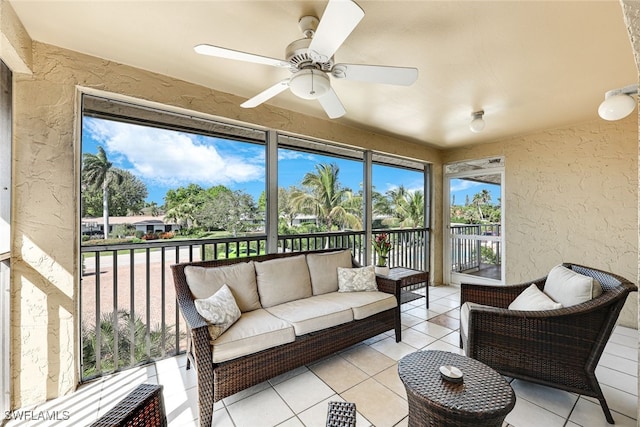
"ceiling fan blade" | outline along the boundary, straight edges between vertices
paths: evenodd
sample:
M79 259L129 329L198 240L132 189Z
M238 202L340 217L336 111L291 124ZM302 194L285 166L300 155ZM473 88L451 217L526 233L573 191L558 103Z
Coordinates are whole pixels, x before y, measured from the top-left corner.
M282 60L258 55L215 46L206 44L200 44L194 47L195 52L200 54L212 56L249 62L273 66L283 68L290 68L291 64Z
M257 106L286 90L289 86L289 79L285 79L268 88L262 92L241 104L241 107L246 108L252 108Z
M353 80L366 82L408 86L414 83L418 76L418 69L409 67L398 67L371 65L349 64L336 64L332 70L332 75L337 79L343 78L349 80Z
M350 0L330 0L319 23L309 47L309 51L314 59L320 62L324 62L331 58L364 16L364 11L354 2Z
M333 88L329 88L329 91L323 96L318 98L318 100L325 111L327 113L328 117L332 119L341 117L347 112L338 97Z

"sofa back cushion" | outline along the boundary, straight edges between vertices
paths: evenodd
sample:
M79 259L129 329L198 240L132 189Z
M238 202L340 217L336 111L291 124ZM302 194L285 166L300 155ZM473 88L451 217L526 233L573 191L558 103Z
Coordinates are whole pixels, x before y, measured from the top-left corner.
M577 273L572 270L561 265L552 268L547 277L544 288L544 293L555 301L560 303L566 307L586 302L602 294L602 287L598 280L588 276Z
M266 308L291 301L312 296L311 282L306 260L305 255L278 258L262 262L255 262L255 266L257 285L260 301L263 307Z
M205 299L216 293L225 283L229 287L238 306L242 312L246 312L261 308L256 281L256 275L253 261L249 262L243 262L226 266L214 267L205 268L207 267L186 266L184 270L187 283L194 298L201 299Z
M340 251L315 254L307 254L307 262L309 270L313 295L319 295L338 291L338 267L345 268L352 268L352 258L350 249Z

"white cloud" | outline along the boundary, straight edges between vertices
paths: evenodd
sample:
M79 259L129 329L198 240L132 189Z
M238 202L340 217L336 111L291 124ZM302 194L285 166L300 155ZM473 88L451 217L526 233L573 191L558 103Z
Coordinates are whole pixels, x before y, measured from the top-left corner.
M212 145L201 143L198 136L172 131L117 122L98 120L88 120L87 129L95 140L103 144L107 153L116 166L127 169L142 179L166 185L178 185L193 183L212 185L238 183L264 179L263 156L244 157L219 151Z
M451 181L450 192L454 192L467 190L469 189L484 185L482 184L483 183L466 180L456 179Z
M292 160L303 159L307 160L316 161L317 157L312 154L307 153L299 151L288 149L279 149L278 152L278 160Z

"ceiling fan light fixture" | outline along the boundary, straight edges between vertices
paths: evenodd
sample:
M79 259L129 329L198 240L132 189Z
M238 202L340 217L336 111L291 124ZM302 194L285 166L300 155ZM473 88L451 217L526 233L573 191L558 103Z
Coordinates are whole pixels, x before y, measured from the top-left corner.
M324 72L313 69L303 69L293 75L290 80L289 85L291 91L297 96L301 98L310 100L320 98L328 92L331 87L329 77Z
M479 111L475 112L472 113L472 119L469 125L470 130L475 133L481 132L484 128L485 126L485 122L483 118L484 113L483 109Z
M604 119L610 121L620 120L629 115L636 108L636 100L631 95L638 94L638 85L634 84L620 89L616 89L606 92L604 101L600 105L598 109L599 116Z

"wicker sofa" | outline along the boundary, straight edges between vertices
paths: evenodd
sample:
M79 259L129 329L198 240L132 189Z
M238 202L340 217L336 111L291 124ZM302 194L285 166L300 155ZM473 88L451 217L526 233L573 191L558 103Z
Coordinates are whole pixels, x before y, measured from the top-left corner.
M526 283L501 287L461 284L461 342L467 355L488 365L504 375L529 381L596 398L600 403L607 421L613 425L614 421L595 374L596 367L629 293L638 290L635 285L623 277L600 270L575 264L566 263L562 265L576 273L596 279L602 287L602 294L588 301L561 308L538 311L527 311L508 309L509 305L526 289L535 284L539 290L544 290L548 276ZM464 305L469 302L481 305Z
M394 328L400 311L390 284L378 282L378 292L337 292L336 263L345 267L359 267L348 250L271 254L245 258L212 260L171 265L179 308L187 324L189 343L189 365L193 362L197 377L200 426L211 426L214 402L293 369L312 362ZM199 292L193 282L194 272L202 277L212 273L226 280L242 312L240 319L215 340L211 340L210 325L196 309L194 292ZM252 288L233 288L234 276L226 271L237 269L255 268L256 274L258 306ZM273 322L277 325L290 324L271 328L279 331L259 331ZM254 336L262 334L267 338L252 342ZM300 293L300 287L292 283L303 282L304 292ZM306 284L305 274L309 279L311 287ZM276 273L278 283L272 283Z

